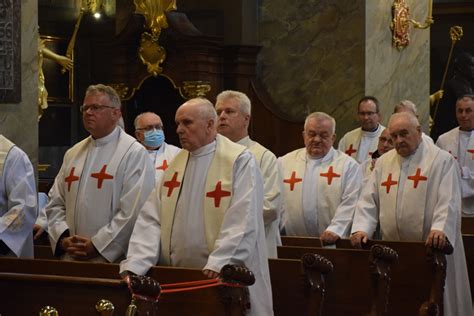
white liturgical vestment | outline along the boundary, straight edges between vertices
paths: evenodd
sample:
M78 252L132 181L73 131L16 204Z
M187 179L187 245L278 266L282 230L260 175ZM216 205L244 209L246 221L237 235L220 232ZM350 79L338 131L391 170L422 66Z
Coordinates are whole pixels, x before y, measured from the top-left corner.
M164 172L168 167L169 164L176 155L181 149L171 144L163 143L158 150L148 150L149 157L155 168L155 181L156 185L160 185L162 176Z
M23 258L33 258L33 240L32 229L37 216L37 207L36 184L34 171L27 155L10 141L2 135L0 135L0 240L11 250L5 255Z
M474 216L474 131L462 131L457 127L441 135L438 139L436 143L440 148L445 150L452 154L460 166L461 174L460 184L461 184L463 216Z
M164 174L162 184L151 194L140 213L131 238L127 259L121 263L120 272L129 271L139 274L145 274L151 266L157 263L176 266L211 270L219 272L225 264L243 264L254 273L256 280L255 284L249 287L251 307L250 315L273 315L271 290L263 218L263 181L255 159L243 146L234 143L218 134L215 141L190 153L183 149L173 160Z
M365 131L360 128L355 129L345 134L339 142L338 149L343 152L357 160L357 162L362 163L368 158L370 158L371 154L377 150L378 140L385 127L379 124L375 131Z
M264 199L263 214L267 247L269 258L277 258L277 246L281 246L280 225L281 220L282 186L282 178L278 166L276 156L269 150L258 143L252 140L248 136L236 142L246 147L255 157L262 173L264 184Z
M463 244L460 231L461 217L461 202L458 167L453 157L425 139L411 156L403 158L394 150L387 152L379 158L366 186L362 190L354 217L352 232L362 231L371 236L374 232L379 222L382 239L400 241L426 241L427 237L431 230L438 230L444 232L454 248L453 254L447 256L447 269L444 302L444 315L448 316L463 315L472 315L471 297Z
M342 237L348 237L362 178L360 167L356 161L342 152L333 148L321 159L313 159L308 156L305 148L301 148L277 159L283 176L284 192L284 200L283 204L284 214L284 225L287 235L294 236L318 236L326 230L330 231Z
M153 167L144 147L121 129L117 126L111 134L99 139L94 139L90 136L74 146L66 152L62 166L56 178L50 194L50 200L46 207L49 236L54 253L59 237L68 229L71 235L79 235L91 238L92 243L103 258L110 262L114 262L123 258L126 254L129 239L138 213L155 184Z

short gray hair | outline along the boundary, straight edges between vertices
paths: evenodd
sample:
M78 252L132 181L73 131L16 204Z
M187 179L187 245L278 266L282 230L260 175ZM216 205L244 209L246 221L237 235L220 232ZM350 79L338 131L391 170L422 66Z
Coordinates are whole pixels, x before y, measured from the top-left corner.
M99 93L107 95L113 107L119 108L120 110L121 106L121 103L120 98L118 94L115 89L109 86L102 84L98 84L96 85L90 85L87 89L85 95L90 95Z
M149 112L143 112L136 116L136 118L134 120L134 126L136 130L138 127L138 123L141 118L145 115L148 114L152 114L157 116L160 120L161 121L162 121L160 116L157 114L153 112L147 111ZM163 122L161 123L162 125L163 127Z
M394 113L398 113L403 109L405 109L409 111L415 115L417 115L417 108L415 104L412 101L408 100L402 100L395 106Z
M420 124L417 118L413 113L409 112L402 112L398 113L393 113L389 120L388 125L389 127L391 124L391 123L394 119L398 119L403 117L407 119L410 123L411 124L416 127L420 126Z
M224 101L228 99L235 99L238 103L240 106L240 111L245 114L251 115L251 102L247 95L241 92L232 90L225 90L218 94L217 98L216 99L216 105L219 103Z
M465 94L461 96L456 100L458 101L463 100L465 98L471 99L471 101L474 101L474 95L472 94Z
M189 100L182 105L187 104L198 105L199 107L199 114L202 119L208 120L212 119L215 123L217 120L217 114L213 104L207 99L202 97L198 97Z
M304 124L304 130L306 130L309 120L314 119L318 121L327 120L331 122L332 126L332 134L335 135L336 129L336 122L334 118L326 113L322 112L312 112L314 113L310 113L306 118Z

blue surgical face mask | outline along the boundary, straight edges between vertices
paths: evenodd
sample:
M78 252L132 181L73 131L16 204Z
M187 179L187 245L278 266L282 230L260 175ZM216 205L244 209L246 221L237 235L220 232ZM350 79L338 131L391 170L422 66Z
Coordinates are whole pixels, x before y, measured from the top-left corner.
M163 130L151 129L153 130L147 131L144 134L144 145L151 148L157 148L161 146L165 139L165 136Z

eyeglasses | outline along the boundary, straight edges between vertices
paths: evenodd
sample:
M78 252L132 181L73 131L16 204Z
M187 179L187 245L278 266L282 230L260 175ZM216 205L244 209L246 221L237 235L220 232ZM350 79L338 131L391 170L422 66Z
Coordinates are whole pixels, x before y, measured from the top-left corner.
M136 128L136 131L150 131L154 129L157 130L162 130L163 126L161 124L157 124L155 125L150 125L140 128Z
M382 143L388 142L391 146L393 144L393 140L391 138L381 137L383 136L379 137L379 141Z
M376 114L379 112L366 111L368 112L358 112L358 115L361 116L371 116Z
M111 108L113 109L117 107L96 104L92 104L90 105L81 105L79 109L81 113L84 113L88 111L89 110L93 113L99 112L100 111L106 108Z

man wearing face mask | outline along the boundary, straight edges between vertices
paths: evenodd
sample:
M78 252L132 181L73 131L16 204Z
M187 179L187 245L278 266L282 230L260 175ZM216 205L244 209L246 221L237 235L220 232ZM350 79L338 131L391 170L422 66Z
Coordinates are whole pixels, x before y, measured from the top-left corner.
M135 130L135 135L138 141L147 149L149 156L155 167L155 176L156 184L161 183L161 177L171 161L181 149L177 147L166 143L164 143L165 137L163 130L163 125L160 117L156 114L152 112L145 112L140 114L136 117L134 122Z
M320 237L325 244L334 244L339 238L349 236L350 229L362 178L359 164L352 158L343 152L333 148L336 124L334 118L325 113L319 112L313 112L305 120L303 135L305 148L298 149L277 159L283 175L284 195L283 207L284 211L284 225L287 235Z

